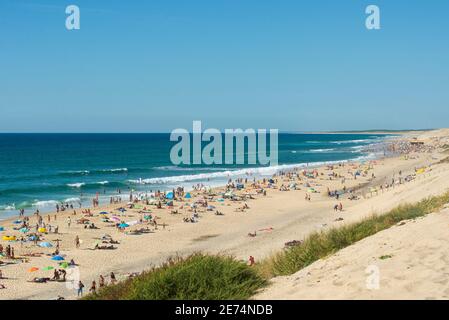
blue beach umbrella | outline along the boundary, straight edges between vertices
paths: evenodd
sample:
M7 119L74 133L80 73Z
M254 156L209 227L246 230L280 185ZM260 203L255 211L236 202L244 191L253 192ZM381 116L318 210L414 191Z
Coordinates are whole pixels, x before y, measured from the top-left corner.
M0 227L0 231L5 231L4 227Z
M65 260L62 256L58 255L54 256L50 259L56 261L60 261Z
M20 220L16 220L12 223L17 224L19 224L23 222Z
M129 225L125 223L120 223L118 227L123 229L124 228L129 227Z
M190 199L191 198L191 194L190 193L186 193L185 197L186 199Z
M169 199L173 199L174 195L173 196L173 192L170 192L166 194L166 198Z
M99 213L102 215L105 215L109 213L104 211Z
M38 245L41 247L49 248L54 246L50 243L48 242L47 242L42 242Z

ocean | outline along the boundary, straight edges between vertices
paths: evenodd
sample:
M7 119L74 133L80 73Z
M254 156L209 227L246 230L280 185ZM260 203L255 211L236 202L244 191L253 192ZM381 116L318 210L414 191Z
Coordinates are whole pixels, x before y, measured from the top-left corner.
M216 165L174 166L170 160L170 149L176 142L170 142L168 133L153 134L0 134L0 219L15 215L22 207L28 215L38 209L43 212L53 210L58 202L71 202L76 207L90 205L93 197L99 193L100 202L105 203L120 190L124 199L129 192L145 192L171 189L176 186L182 185L188 188L198 183L214 186L224 184L230 178L271 174L280 169L357 159L372 159L383 153L383 142L387 136L379 134L298 134L279 133L279 165L273 168L239 165Z

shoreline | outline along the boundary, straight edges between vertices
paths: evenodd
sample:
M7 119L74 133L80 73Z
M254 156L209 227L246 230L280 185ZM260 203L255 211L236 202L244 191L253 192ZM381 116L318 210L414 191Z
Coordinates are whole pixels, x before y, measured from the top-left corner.
M238 194L249 193L255 199L246 199L249 209L237 210L245 201L211 201L225 216L217 216L206 210L198 209L199 218L197 223L184 223L181 218L191 216L188 206L180 209L187 201L175 202L175 208L181 213L171 214L171 209L159 209L149 206L152 215L159 217L158 228L144 223L135 226L151 228L151 234L129 235L122 233L102 222L98 212L103 211L113 212L120 204L96 208L93 217L89 217L100 229L86 230L83 225L77 225L75 220L83 216L79 213L73 218L73 224L69 229L65 224L68 217L67 213L59 214L56 223L60 224L60 235L48 234L44 236L44 241L54 241L55 236L62 239L61 251L68 259L72 258L78 263L81 277L86 286L101 274L106 275L113 270L119 277L126 278L129 273L138 272L165 261L167 257L179 254L185 255L196 251L231 254L245 261L250 254L256 257L256 262L282 248L285 242L302 238L311 232L356 220L372 212L382 212L409 199L417 199L439 191L434 189L422 190L415 184L428 186L428 180L440 180L446 176L438 177L440 165L423 175L423 180L398 185L395 193L399 192L403 197L396 196L389 190L375 195L366 188L384 183L400 171L405 175L413 172L416 166L428 166L430 162L435 162L443 157L438 150L431 153L417 153L416 157L406 160L399 157L371 161L372 169L368 169L368 174L357 179L349 179L348 170L364 169L360 163L349 163L343 166L334 166L334 170L345 176L345 184L348 189L355 188L361 184L367 184L359 191L361 200L349 200L345 197L339 200L343 203L344 211L336 214L331 208L338 200L325 196L326 186L332 189L342 189L341 179L328 180L330 171L326 166L315 169L321 174L315 179L301 177L302 183L309 182L319 193L311 193L312 201L304 201L304 195L309 189L300 185L301 190L279 191L280 186L287 183L286 176L278 176L277 189L265 187L267 196L257 194L256 189L248 187ZM14 265L0 266L4 274L12 279L0 280L8 288L0 291L0 299L20 298L39 299L53 298L60 295L70 299L75 297L75 290L66 288L65 283L54 283L38 284L25 282L29 277L52 274L51 272L38 270L34 273L27 273L28 269L35 266L40 269L51 263L48 254L55 249L40 248L25 242L23 247L16 243L17 256L32 252L42 252L41 257L31 257L27 263L23 262ZM116 250L89 250L101 235L109 233L120 242ZM137 220L143 215L130 208L125 215L117 215L124 220ZM1 237L11 230L13 218L8 221L2 220L0 225L6 227L6 231L0 233ZM82 239L81 249L76 249L73 242L76 234ZM258 234L254 239L246 235L256 230ZM370 171L375 172L375 178L371 180ZM220 187L213 190L215 194L224 188ZM344 221L334 221L338 217L343 217ZM201 196L192 194L192 199Z
M397 139L406 135L402 134L394 137L385 136L378 142L362 145L363 155L347 159L337 160L307 162L279 164L272 167L229 168L222 171L214 171L211 173L199 173L188 175L176 175L164 177L158 177L142 179L130 179L136 186L151 185L158 180L162 184L167 183L172 180L182 186L188 191L192 190L191 185L199 183L204 185L209 184L211 188L219 188L225 186L228 179L234 179L248 176L249 177L259 179L270 176L278 172L288 170L292 170L300 168L314 168L331 164L336 164L357 161L365 161L374 160L381 157L379 149L373 153L371 148L374 146L385 145L392 139ZM52 199L42 200L37 200L31 206L23 208L26 210L25 215L30 216L38 209L40 213L49 214L53 214L55 205L71 204L76 209L87 209L92 206L93 194L84 195L80 189L80 194L73 194L63 200L56 200ZM129 198L130 193L139 194L148 194L154 192L150 190L133 190L131 185L126 189L122 189L123 193L111 192L102 193L100 188L97 192L99 197L101 206L106 206L111 197L116 197ZM0 210L0 222L14 217L21 208L12 207ZM73 188L82 188L86 183L79 183L67 184ZM153 188L164 192L172 190L168 185L162 188ZM180 178L189 178L184 181ZM150 180L152 183L145 183ZM96 183L101 184L106 181Z

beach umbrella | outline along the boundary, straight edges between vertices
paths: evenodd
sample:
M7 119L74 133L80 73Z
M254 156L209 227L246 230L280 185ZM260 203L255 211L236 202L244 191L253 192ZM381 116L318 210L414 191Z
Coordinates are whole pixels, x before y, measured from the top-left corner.
M59 255L56 255L52 257L51 260L57 261L61 261L65 259L63 257Z
M64 269L68 268L69 266L70 265L66 262L62 262L64 263L60 263L59 266Z
M14 241L16 240L16 236L3 236L2 239L6 241Z
M120 223L118 226L118 227L123 229L124 228L125 228L130 226L126 223Z
M47 229L45 228L38 228L38 232L42 233L46 233L47 231Z
M5 231L4 227L0 227L0 231Z
M121 220L121 219L115 216L114 215L111 219L115 221L116 221L120 222Z
M16 220L12 223L17 224L19 224L23 222L20 220Z
M41 247L49 248L54 246L50 243L48 242L47 242L42 242L38 245Z
M35 272L39 270L39 268L35 267L33 267L29 269L28 272Z
M46 266L48 267L45 267L41 270L47 271L52 270L55 268L51 266Z
M186 193L185 197L186 199L190 199L191 198L191 194L190 193Z
M166 198L169 199L173 199L174 197L173 192L170 192L166 194Z
M26 228L21 228L19 231L23 233L27 233L29 230Z
M105 215L109 213L104 211L99 213L102 215Z

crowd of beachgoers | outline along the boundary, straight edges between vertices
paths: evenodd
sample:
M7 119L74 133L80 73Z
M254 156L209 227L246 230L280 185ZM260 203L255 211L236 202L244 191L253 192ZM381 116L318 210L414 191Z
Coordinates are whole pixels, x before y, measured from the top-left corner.
M37 210L29 216L21 210L16 218L0 221L0 297L21 297L20 288L27 286L28 297L34 297L32 285L39 286L39 292L46 290L41 287L53 283L63 283L70 289L65 296L57 294L58 299L80 297L87 292L94 293L103 287L125 278L135 276L137 272L123 272L120 267L112 264L107 268L111 272L95 274L97 252L104 252L112 256L121 254L120 247L129 242L131 247L137 250L155 234L183 229L189 224L199 224L207 217L207 224L213 224L212 217L231 216L239 220L239 214L258 214L253 205L261 199L271 198L274 203L279 194L290 193L289 198L306 203L325 203L336 221L343 221L345 208L352 203L372 197L404 184L411 182L421 175L432 170L433 154L446 147L446 140L438 137L423 143L407 138L401 137L389 140L386 147L395 161L410 163L407 167L391 165L391 170L380 170L389 159L383 157L367 161L344 162L316 167L300 167L278 172L270 177L241 177L229 180L225 186L212 188L200 182L188 190L181 186L168 190L113 196L108 205L99 205L98 198L92 198L92 208L80 208L68 203L58 204L54 212L42 214ZM275 227L268 226L255 230L247 230L244 237L257 239L261 233L274 233ZM91 262L87 278L81 271L87 258ZM249 266L258 263L254 253L246 256ZM301 240L291 239L285 245L296 244ZM5 294L11 287L16 288L10 295ZM276 203L276 208L282 207L282 203ZM159 243L162 250L165 243Z

